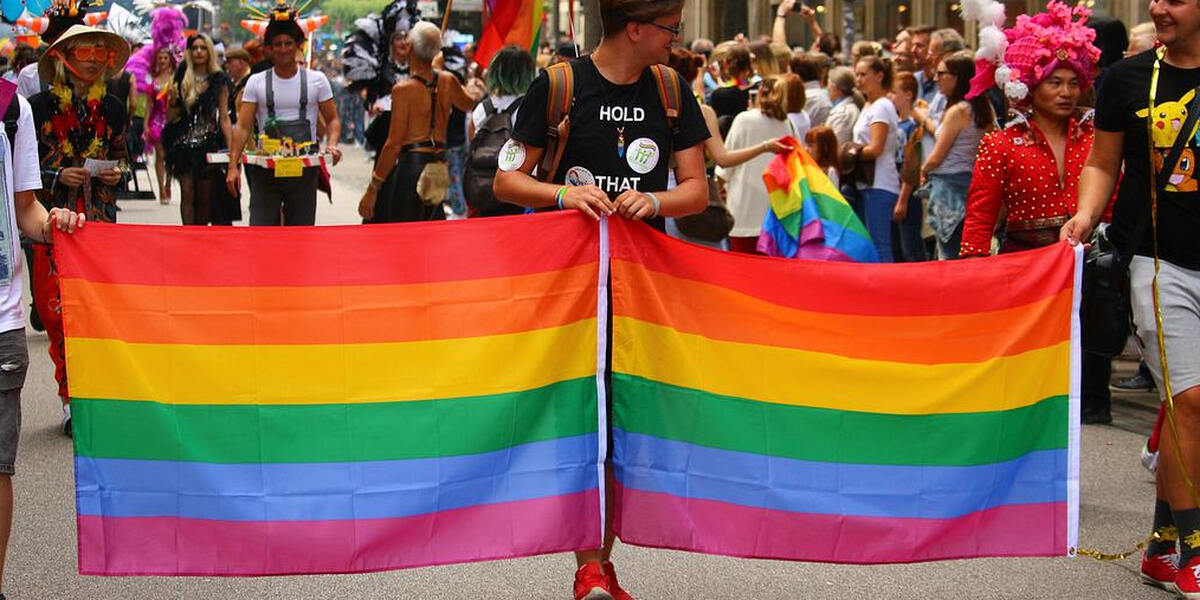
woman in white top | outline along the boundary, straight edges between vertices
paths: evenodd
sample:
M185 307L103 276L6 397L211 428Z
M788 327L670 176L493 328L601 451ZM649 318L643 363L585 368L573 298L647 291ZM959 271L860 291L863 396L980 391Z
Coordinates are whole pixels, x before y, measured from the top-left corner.
M935 234L938 260L958 259L966 208L966 202L979 144L984 134L993 129L995 124L994 112L986 94L980 94L969 101L965 98L975 73L974 60L968 52L951 56L938 64L936 73L939 90L947 99L947 108L937 128L936 143L922 167L922 178L928 181L930 192L928 221Z
M853 136L853 127L860 114L860 107L855 96L855 72L846 67L836 67L829 72L828 79L828 88L830 100L833 105L826 120L825 124L832 129L837 137L839 145L852 140Z
M724 178L728 183L728 205L734 217L734 227L729 238L731 250L750 254L757 253L757 242L769 205L769 201L762 174L772 157L768 152L742 164L724 171ZM795 135L787 117L782 90L775 78L767 78L763 82L758 95L758 107L736 115L725 143L727 147L734 150L765 145L781 137Z
M810 117L805 110L806 104L806 92L803 80L798 75L791 73L780 75L777 82L788 118L792 125L795 139L803 143L812 126Z
M731 168L765 154L787 152L788 148L778 139L767 140L762 143L734 150L728 149L720 132L719 119L714 109L703 102L703 97L697 94L697 99L710 136L704 143L707 159L706 170L711 177L714 167ZM700 80L700 72L705 64L704 56L681 48L675 48L671 52L668 64L680 74L684 81ZM667 218L665 225L666 233L678 239L717 249L728 250L728 238L717 241L689 237L680 230L674 218ZM673 171L669 176L669 190L674 187Z
M854 126L854 141L863 146L859 154L860 161L873 161L873 180L870 186L860 182L856 184L858 194L857 211L872 238L881 262L892 262L891 239L892 214L900 191L899 175L894 158L898 147L898 114L888 95L893 85L894 74L890 60L876 56L867 56L860 59L855 67L855 77L858 88L867 99Z

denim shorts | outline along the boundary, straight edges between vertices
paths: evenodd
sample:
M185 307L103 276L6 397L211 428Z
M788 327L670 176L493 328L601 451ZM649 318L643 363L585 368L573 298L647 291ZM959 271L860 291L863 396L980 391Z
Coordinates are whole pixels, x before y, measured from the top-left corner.
M21 390L24 383L29 362L24 329L17 329L0 333L0 475L13 475L21 424Z

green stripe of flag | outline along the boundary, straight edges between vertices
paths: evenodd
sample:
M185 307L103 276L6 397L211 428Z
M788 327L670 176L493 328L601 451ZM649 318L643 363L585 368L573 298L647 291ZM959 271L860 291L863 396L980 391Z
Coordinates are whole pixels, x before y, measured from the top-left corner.
M85 457L228 463L346 462L424 458L475 454L503 449L515 445L591 433L597 431L596 389L594 377L566 381L523 392L466 398L382 403L298 405L182 405L97 399L72 399L76 454Z
M896 415L843 411L765 403L668 385L629 375L613 373L614 425L626 431L714 448L800 460L862 464L964 466L988 464L1014 459L1033 451L1065 448L1068 441L1068 397L1054 396L1027 407L1005 411L930 415ZM886 398L880 398L880 410L886 410Z

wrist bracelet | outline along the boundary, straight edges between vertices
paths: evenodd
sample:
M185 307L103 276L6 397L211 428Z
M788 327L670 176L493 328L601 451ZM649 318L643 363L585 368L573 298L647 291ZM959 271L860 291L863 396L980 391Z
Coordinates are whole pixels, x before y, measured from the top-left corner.
M652 200L653 206L654 211L650 218L658 217L660 210L660 201L656 194L652 192L647 192L646 195Z
M381 183L386 180L386 177L380 177L377 173L373 172L372 173L372 179L373 181Z
M558 189L555 196L557 208L560 210L564 209L563 203L568 187L564 185Z
M787 14L783 14L777 13L776 16L776 18L781 18L786 19Z

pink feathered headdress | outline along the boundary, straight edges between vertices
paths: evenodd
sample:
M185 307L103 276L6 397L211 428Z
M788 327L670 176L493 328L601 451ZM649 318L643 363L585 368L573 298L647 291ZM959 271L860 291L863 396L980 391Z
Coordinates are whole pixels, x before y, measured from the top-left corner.
M166 48L170 50L177 60L182 56L185 39L183 34L187 24L187 19L182 10L173 6L165 6L154 10L151 17L152 21L151 30L152 44L144 46L132 55L126 65L126 70L134 75L139 89L142 93L150 93L154 92L153 79L150 75L155 56L160 49Z
M1031 90L1058 68L1069 68L1077 74L1084 90L1089 89L1095 77L1095 66L1102 52L1094 46L1095 32L1084 24L1092 12L1084 6L1071 7L1057 0L1050 2L1045 12L1019 16L1014 27L1003 31L999 30L1004 21L1003 6L993 0L964 0L963 17L979 20L983 26L980 32L980 48L976 55L976 75L972 80L968 98L976 97L994 85L1002 86L1008 97L1017 100L1025 99Z

